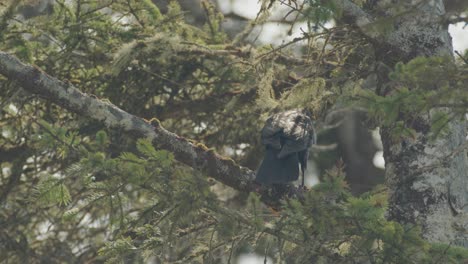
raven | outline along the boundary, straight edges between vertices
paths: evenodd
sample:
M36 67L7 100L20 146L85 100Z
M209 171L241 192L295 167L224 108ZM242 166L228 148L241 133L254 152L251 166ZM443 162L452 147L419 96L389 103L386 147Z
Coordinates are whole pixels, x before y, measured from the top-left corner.
M305 110L296 109L282 112L273 115L267 119L266 123L261 132L261 140L263 145L265 145L265 155L262 163L257 172L256 181L263 184L284 184L298 179L299 175L299 164L300 164L302 175L302 186L304 186L304 173L306 169L308 156L308 151L312 144L316 144L316 137L309 111Z

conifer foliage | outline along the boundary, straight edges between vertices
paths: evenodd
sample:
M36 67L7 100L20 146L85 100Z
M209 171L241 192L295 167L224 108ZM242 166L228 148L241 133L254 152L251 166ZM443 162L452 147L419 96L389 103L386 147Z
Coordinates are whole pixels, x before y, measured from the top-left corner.
M338 109L356 108L366 113L365 125L370 129L383 128L384 150L400 148L424 134L428 144L454 133L452 122L464 122L468 101L468 54L458 53L458 57L408 53L385 44L402 17L419 10L403 1L331 1L261 0L261 9L256 18L243 24L241 32L231 37L226 29L225 19L215 4L207 0L194 1L203 16L203 26L191 23L196 12L180 5L179 1L93 0L11 1L0 6L0 259L6 263L235 263L240 254L254 253L278 263L458 263L468 260L468 251L445 240L430 239L427 225L391 217L387 213L393 202L392 185L380 185L362 195L353 195L347 183L345 164L335 156L313 147L311 154L313 160L330 166L317 165L321 182L298 195L275 197L273 190L253 183L254 172L261 160L260 130L268 116L282 110L306 107L313 115L323 139L334 125L327 123L327 116ZM300 36L276 46L256 41L257 28L274 20L279 7L281 22L290 26L291 32L301 25ZM467 215L467 208L448 193L447 200L453 214ZM461 142L450 155L440 159L440 167L464 152L468 144ZM468 233L466 219L456 226L462 239ZM463 18L453 14L444 23ZM384 51L393 52L391 57L383 56ZM56 92L46 89L53 84ZM373 15L359 17L360 12ZM420 116L429 113L426 120Z

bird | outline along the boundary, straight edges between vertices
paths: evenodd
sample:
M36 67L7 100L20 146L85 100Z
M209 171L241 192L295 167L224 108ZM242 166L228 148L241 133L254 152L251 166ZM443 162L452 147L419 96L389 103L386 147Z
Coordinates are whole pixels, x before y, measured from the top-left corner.
M299 166L300 164L302 175L302 187L304 187L304 176L307 164L309 149L312 145L316 143L316 137L310 112L305 109L293 109L274 114L267 119L261 133L261 141L265 148L265 152L263 160L256 174L256 182L263 184L285 184L297 180L299 176Z

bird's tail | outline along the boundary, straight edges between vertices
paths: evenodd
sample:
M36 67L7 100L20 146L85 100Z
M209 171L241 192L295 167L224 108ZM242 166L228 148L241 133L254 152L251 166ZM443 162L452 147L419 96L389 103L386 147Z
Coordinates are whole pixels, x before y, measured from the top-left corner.
M263 184L277 184L275 183L284 184L293 181L297 180L299 175L299 161L297 153L293 153L287 156L282 158L278 158L278 153L281 151L271 148L267 147L265 153L264 159L260 167L257 172L256 181Z

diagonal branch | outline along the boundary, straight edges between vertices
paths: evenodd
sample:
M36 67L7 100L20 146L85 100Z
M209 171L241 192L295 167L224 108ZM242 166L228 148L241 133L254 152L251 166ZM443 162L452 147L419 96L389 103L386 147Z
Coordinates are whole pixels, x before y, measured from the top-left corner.
M192 167L237 190L245 192L253 191L256 186L254 182L255 173L250 169L237 165L233 160L219 155L202 144L195 144L165 129L157 122L150 122L126 112L107 101L101 100L94 96L82 92L71 84L63 82L47 74L36 67L22 63L16 57L0 51L0 73L9 79L15 81L27 91L37 95L44 99L57 104L64 108L81 116L93 119L104 124L109 129L121 129L133 137L138 138L144 137L150 140L155 147L171 151L177 160Z

